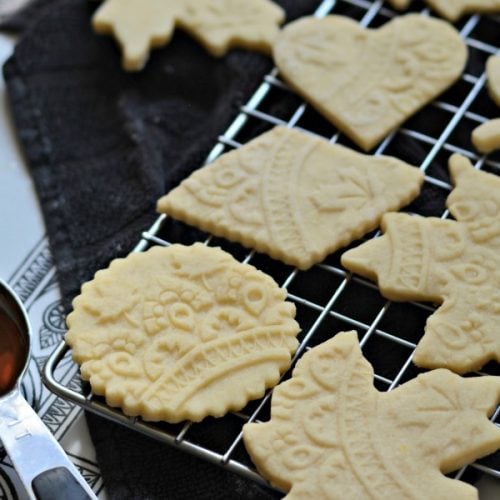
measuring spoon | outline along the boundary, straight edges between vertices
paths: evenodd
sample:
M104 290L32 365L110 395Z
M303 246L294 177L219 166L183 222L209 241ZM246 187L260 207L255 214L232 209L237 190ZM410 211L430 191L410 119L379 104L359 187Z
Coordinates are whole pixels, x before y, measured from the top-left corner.
M30 498L41 500L85 500L97 498L57 441L21 394L20 389L20 382L27 368L31 351L31 329L27 315L20 301L7 284L0 280L0 439L24 485Z

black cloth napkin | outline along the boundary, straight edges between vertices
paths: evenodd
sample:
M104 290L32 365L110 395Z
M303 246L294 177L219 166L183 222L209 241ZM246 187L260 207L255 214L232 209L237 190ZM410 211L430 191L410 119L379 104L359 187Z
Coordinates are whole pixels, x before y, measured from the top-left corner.
M178 33L168 48L154 51L145 71L129 75L121 69L119 51L111 38L93 35L89 22L95 3L84 0L51 1L46 8L32 7L27 30L4 69L11 104L20 139L34 178L44 215L66 307L84 282L111 259L128 253L142 232L156 217L154 207L156 199L201 165L210 149L271 65L270 58L244 51L234 51L222 59L214 59L188 37ZM291 18L313 11L319 0L283 0Z
M127 254L138 241L141 233L155 220L155 200L202 164L208 152L272 65L270 58L237 49L222 59L214 59L188 37L178 32L169 47L154 51L143 73L127 74L121 69L118 49L112 39L92 34L89 21L96 4L87 0L40 0L5 25L4 29L24 29L14 54L4 66L8 95L19 138L33 177L43 213L66 310L82 284L112 259ZM89 414L88 421L106 487L111 498L228 499L275 498L274 493L210 464ZM279 0L286 9L289 20L313 12L320 0ZM206 437L216 444L219 436L208 427Z

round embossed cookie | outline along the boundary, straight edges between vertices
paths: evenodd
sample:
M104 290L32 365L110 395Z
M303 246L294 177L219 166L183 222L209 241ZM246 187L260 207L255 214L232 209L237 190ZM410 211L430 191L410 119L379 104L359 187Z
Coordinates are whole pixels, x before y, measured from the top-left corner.
M295 309L293 304L285 301L286 293L268 276L249 265L240 263L221 249L195 244L191 246L173 245L167 248L155 247L143 253L134 253L123 259L114 260L108 269L97 272L93 280L83 285L81 293L73 302L74 310L67 318L68 330L66 340L71 347L74 360L81 365L81 378L89 380L94 394L104 395L108 404L121 407L125 414L133 416L139 415L148 420L163 420L174 423L187 419L199 421L208 416L221 416L231 410L241 409L248 401L262 396L267 388L277 384L280 376L290 365L291 354L296 350L299 327L294 319Z

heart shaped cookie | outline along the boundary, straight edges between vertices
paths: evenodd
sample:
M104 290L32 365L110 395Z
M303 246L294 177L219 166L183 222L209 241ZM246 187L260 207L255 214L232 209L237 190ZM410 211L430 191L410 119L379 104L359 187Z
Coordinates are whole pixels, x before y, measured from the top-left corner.
M500 0L426 0L426 3L439 14L451 21L456 21L463 15L467 13L480 12L496 12L500 11ZM412 0L389 0L389 2L395 9L404 9L408 7Z
M455 29L446 22L414 14L393 19L378 30L369 30L359 26L356 22L341 16L329 16L323 19L305 18L288 25L279 36L274 47L274 58L284 79L322 114L365 150L369 150L410 116L445 90L460 76L465 65L467 54L466 46Z

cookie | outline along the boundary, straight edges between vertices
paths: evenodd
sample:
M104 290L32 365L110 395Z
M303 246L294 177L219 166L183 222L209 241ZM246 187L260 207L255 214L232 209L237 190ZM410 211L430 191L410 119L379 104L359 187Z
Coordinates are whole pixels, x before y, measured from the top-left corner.
M470 13L487 13L500 12L500 0L426 0L426 3L440 15L453 22L457 21L462 15ZM408 7L411 1L412 0L389 0L389 3L394 7L398 9L403 9Z
M495 103L500 107L500 56L490 56L487 61L486 67L487 79L487 86L490 96Z
M123 259L114 260L108 269L97 272L93 281L84 284L80 295L73 302L74 309L67 319L69 329L65 339L72 348L73 359L80 365L82 379L89 380L94 394L103 395L109 405L120 407L126 415L140 416L147 420L163 420L174 423L186 419L198 421L209 415L216 417L245 406L248 401L262 396L266 388L276 384L280 376L289 366L292 353L296 350L299 327L295 320L295 305L285 301L286 293L268 276L249 265L239 263L230 255L220 249L196 244L189 247L175 244L167 248L155 247L143 253L134 253Z
M270 422L246 424L243 428L244 444L259 472L273 484L289 492L285 499L339 499L346 500L371 499L477 499L477 490L471 485L443 476L500 448L500 429L486 418L492 414L500 400L500 377L463 378L445 369L425 373L389 392L378 392L373 385L373 369L361 353L355 332L341 332L330 340L312 349L299 360L291 378L273 390Z
M478 369L490 360L500 361L500 337L497 330L500 320L500 178L492 174L475 170L467 159L459 155L450 157L450 169L455 188L446 200L449 211L457 220L447 220L399 214L387 214L382 220L383 235L343 254L341 261L346 268L358 274L377 281L384 296L394 301L418 300L443 304L427 321L424 335L416 349L413 362L424 368L444 367L460 373Z
M472 142L476 149L481 152L487 154L500 148L500 119L492 119L482 124L475 129L472 134ZM500 56L490 56L487 61L486 67L488 92L492 100L500 107Z
M363 28L354 20L341 16L328 16L322 19L310 17L301 19L286 26L276 40L274 48L274 58L283 78L301 95L340 130L365 150L370 150L409 117L449 87L461 75L466 61L467 51L465 44L456 30L444 21L414 14L395 18L377 30Z
M488 121L477 127L472 134L472 142L476 149L481 152L486 154L496 150L500 149L500 119L496 118Z
M277 127L238 149L223 155L213 163L198 170L176 188L158 201L158 210L214 234L235 241L301 269L306 269L323 260L325 256L377 227L383 212L397 210L418 195L424 176L419 170L391 157L363 155L338 145L333 145L322 139L284 127Z
M218 57L224 55L231 47L240 47L269 54L274 40L285 17L283 9L269 0L189 0L106 0L93 16L93 28L97 33L114 35L122 48L123 54L123 67L128 71L137 71L143 68L148 58L151 49L168 44L176 26L185 31L202 44L210 54Z

